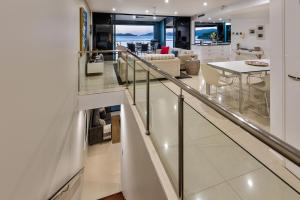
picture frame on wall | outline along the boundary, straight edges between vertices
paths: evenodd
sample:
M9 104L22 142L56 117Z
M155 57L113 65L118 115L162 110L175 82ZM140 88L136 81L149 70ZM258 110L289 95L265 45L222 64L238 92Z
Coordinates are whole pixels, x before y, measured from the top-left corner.
M80 9L80 51L86 51L88 48L88 14L86 10L82 7Z
M258 31L264 31L264 26L262 25L258 25L257 28Z
M258 41L259 40L264 40L265 38L265 29L263 25L258 25L257 28L256 33Z
M256 32L255 28L250 28L249 31L249 35L253 36L253 34L254 36Z
M262 40L266 39L265 38L265 37L264 33L258 33L257 35L257 39Z

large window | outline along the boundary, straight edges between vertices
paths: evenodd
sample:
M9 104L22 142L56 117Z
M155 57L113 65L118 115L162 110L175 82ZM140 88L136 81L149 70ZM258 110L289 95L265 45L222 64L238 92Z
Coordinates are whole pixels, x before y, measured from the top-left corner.
M231 39L231 24L222 22L216 23L196 22L195 25L195 43L199 43L204 42L202 43L221 42L226 42L230 43Z
M139 42L144 43L148 43L152 40L154 39L154 26L150 25L116 25L116 40L117 44L120 44L124 46L127 46L127 43L135 43Z
M171 28L166 28L166 46L168 46L172 48L173 48L174 44L174 32L173 27Z
M218 34L218 27L216 26L213 26L209 27L196 27L195 30L195 43L200 43L200 41L206 42L211 41L212 41L212 37L211 37L213 33L216 34Z

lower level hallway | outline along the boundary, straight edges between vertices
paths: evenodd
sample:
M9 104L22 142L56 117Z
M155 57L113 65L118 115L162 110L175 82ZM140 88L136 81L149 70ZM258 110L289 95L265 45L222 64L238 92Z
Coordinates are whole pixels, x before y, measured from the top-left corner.
M83 189L81 199L84 200L98 200L103 198L121 192L120 164L121 160L121 143L112 144L112 142L108 142L106 143L93 145L88 147L85 157L84 172Z

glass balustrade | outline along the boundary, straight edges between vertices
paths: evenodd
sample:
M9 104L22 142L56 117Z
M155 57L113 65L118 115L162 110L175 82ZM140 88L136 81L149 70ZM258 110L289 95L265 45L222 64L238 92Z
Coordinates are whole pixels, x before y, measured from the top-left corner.
M79 94L90 94L103 92L115 90L120 90L124 88L123 86L125 82L126 72L126 62L124 59L120 59L119 53L115 51L95 51L91 52L78 53L79 87Z
M132 54L112 52L107 54L103 53L104 62L100 62L103 67L101 82L96 76L87 76L88 63L98 55L85 54L80 56L79 62L80 76L80 92L89 92L100 91L127 86L130 95L142 120L149 135L173 186L178 195L178 199L195 200L293 200L300 199L299 193L280 177L273 172L205 117L198 108L199 104L192 104L191 102L199 101L209 107L215 106L220 114L227 117L226 112L208 99L198 96L198 92L185 85L184 83L169 76L165 76L136 56ZM232 114L231 122L240 120L241 125L246 122ZM251 131L251 124L242 127L249 126L248 132L254 135ZM290 151L289 147L283 146L284 151ZM194 100L187 101L187 95ZM295 149L295 157L300 153ZM279 144L275 142L274 147ZM273 147L274 151L279 150ZM273 140L270 136L269 140Z

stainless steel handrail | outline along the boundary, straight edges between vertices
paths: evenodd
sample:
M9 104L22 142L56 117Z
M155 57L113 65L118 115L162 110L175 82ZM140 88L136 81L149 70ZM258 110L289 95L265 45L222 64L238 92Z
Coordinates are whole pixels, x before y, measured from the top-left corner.
M212 101L207 97L188 85L183 82L176 79L166 72L161 70L156 66L141 58L129 51L126 51L133 56L138 60L144 63L146 66L155 71L176 85L184 91L191 95L205 104L233 122L234 123L242 128L262 142L295 164L295 165L300 166L300 151L277 137L271 134L264 130L238 115L230 111L223 106Z
M69 191L70 187L70 185L69 184L83 173L84 169L85 168L81 168L77 173L74 174L76 175L74 175L61 187L49 198L47 199L50 200L55 200L59 198L60 196Z

